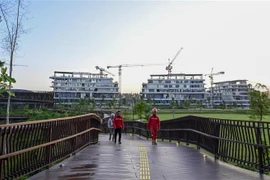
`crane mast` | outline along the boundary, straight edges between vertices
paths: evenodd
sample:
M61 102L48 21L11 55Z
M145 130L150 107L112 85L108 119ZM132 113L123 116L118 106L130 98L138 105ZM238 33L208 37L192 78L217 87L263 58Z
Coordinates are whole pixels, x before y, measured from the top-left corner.
M207 75L210 79L211 91L211 104L212 108L214 104L213 101L213 91L214 77L216 75L225 74L225 72L224 71L216 72L214 74L213 69L212 67L211 72L210 74L205 74L206 77Z

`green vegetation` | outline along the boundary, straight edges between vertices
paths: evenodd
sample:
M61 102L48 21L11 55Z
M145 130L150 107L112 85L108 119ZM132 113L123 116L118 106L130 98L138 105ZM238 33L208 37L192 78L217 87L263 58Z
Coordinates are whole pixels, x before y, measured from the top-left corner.
M162 109L158 111L158 115L161 120L167 120L186 116L191 115L203 117L209 117L223 119L247 120L250 120L250 111L244 110L178 110L180 109L168 110ZM79 108L75 111L69 111L61 110L61 112L53 111L45 109L30 109L26 106L25 108L21 109L11 110L11 116L19 115L28 116L30 121L35 120L41 120L59 118L80 115L85 114L84 108ZM141 120L146 122L148 117L151 113L151 106L145 109L143 108L133 112L132 110L126 109L122 109L122 115L125 120ZM264 116L262 120L270 120L270 116ZM4 114L6 113L5 109L0 109L0 114ZM138 113L141 113L139 117ZM259 120L257 119L251 119L254 120ZM110 110L113 112L115 110Z
M147 103L144 101L141 101L137 102L134 106L134 113L138 115L137 116L140 118L138 119L148 119L148 117L151 111L151 106Z
M174 114L174 118L177 118L186 116L191 115L205 117L209 117L222 119L226 119L245 120L250 120L250 111L244 110L235 109L227 110L184 110L174 109L174 113L172 110L164 110L162 109L158 111L158 116L159 116L161 120L166 120L173 119L173 112ZM133 115L132 111L128 110L125 110L125 115L123 115L124 119L127 120L133 120ZM140 119L138 115L135 112L134 114L134 120L136 120ZM270 120L270 116L264 116L263 120ZM141 120L146 121L146 117ZM254 120L259 120L257 119L251 119ZM150 111L149 114L151 113Z
M0 71L1 69L0 78L0 95L1 95L5 92L7 92L12 95L15 95L8 90L9 88L9 83L15 83L16 81L15 79L9 76L8 77L7 71L7 67L4 66L4 62L0 61Z
M269 91L267 87L266 86L259 83L258 83L253 87L249 86L250 102L251 115L250 116L251 119L259 119L260 121L263 120L264 115L265 116L269 116L270 114L270 100L268 99L269 93Z
M86 114L79 111L71 112L62 111L64 112L58 112L45 109L29 109L26 105L23 109L19 109L11 110L11 116L14 116L18 115L27 116L29 117L28 121L38 120L42 120L58 118L73 116L84 114ZM6 113L5 109L0 109L0 114L4 114Z

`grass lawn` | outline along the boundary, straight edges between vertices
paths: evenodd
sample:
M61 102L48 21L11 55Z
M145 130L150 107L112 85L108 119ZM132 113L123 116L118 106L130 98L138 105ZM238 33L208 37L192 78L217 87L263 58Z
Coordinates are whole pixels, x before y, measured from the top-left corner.
M192 113L188 113L174 114L174 118L182 117L190 115L205 117L209 117L222 119L226 119L243 120L250 120L248 114L236 113L196 113L190 112ZM166 120L173 119L173 117L172 113L161 113L158 115L160 119L161 120ZM124 116L127 118L125 119L133 120L133 116L129 114L130 115ZM264 120L270 120L270 116L266 116ZM136 120L139 119L137 115L134 115L134 119Z
M222 119L227 119L244 120L250 120L249 117L249 115L245 114L199 114L192 113L188 114L175 114L174 116L175 118L180 117L191 115L205 117L210 117ZM173 115L171 114L160 114L158 115L162 121L163 120L173 119ZM264 119L266 120L270 120L270 117L269 116Z

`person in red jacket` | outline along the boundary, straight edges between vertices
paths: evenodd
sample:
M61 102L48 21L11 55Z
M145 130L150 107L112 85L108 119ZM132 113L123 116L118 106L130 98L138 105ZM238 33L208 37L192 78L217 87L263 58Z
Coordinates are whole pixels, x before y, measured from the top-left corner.
M115 133L114 140L116 144L117 135L119 132L119 137L118 141L120 145L121 143L121 132L123 128L124 130L124 125L122 116L121 115L121 111L119 110L117 110L116 115L114 117L113 125L115 129Z
M160 128L160 122L159 117L155 114L157 113L157 109L155 107L152 111L153 114L149 117L148 121L147 128L150 129L152 137L152 143L153 145L157 145L156 136L157 138L157 132Z

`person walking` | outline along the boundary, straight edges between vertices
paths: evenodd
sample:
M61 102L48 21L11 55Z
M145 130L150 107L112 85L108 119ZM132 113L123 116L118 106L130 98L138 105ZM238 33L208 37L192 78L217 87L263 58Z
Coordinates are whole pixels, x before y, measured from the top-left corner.
M123 119L121 115L121 111L119 110L117 110L116 114L113 121L113 125L115 129L115 133L114 138L115 144L117 139L117 134L119 134L119 136L118 143L121 144L121 133L123 128L124 130L124 126Z
M152 137L152 145L157 145L157 139L156 141L157 136L157 132L160 128L160 120L158 116L156 115L157 111L157 109L155 108L153 108L152 113L153 114L149 117L147 125L147 128L150 129Z
M108 120L109 137L109 140L114 140L114 130L113 121L115 114L113 113L112 112L109 119Z

